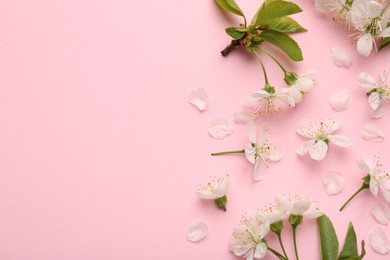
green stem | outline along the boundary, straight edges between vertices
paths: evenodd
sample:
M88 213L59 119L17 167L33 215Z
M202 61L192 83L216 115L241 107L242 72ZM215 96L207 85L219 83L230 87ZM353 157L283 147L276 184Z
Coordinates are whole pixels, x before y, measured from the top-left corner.
M266 50L262 48L259 49L262 51L270 57L281 69L284 73L287 73L286 69L283 66L275 57Z
M365 189L370 188L368 187L370 186L365 183L363 183L363 185L348 199L343 205L340 209L339 211L342 211L351 200L362 191Z
M297 260L299 260L298 252L297 248L296 237L296 229L298 225L292 225L293 229L293 236L294 248L296 259Z
M287 260L286 258L274 249L270 247L267 245L267 249L280 259L283 260Z
M277 235L279 242L280 245L284 254L285 259L288 260L287 254L286 252L282 241L281 232L277 233Z
M259 55L256 51L253 51L253 52L259 61L261 65L263 71L265 83L265 86L266 88L270 86L267 75L264 64L263 63Z
M219 152L211 153L212 156L222 155L227 154L234 154L241 153L245 153L245 150L231 150L233 151L229 151Z

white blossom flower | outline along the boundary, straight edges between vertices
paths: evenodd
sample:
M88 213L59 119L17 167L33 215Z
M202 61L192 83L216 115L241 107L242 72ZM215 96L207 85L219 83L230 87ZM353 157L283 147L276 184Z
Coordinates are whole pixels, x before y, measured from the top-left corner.
M304 137L306 137L310 139L298 147L297 151L296 149L297 154L302 156L308 153L312 159L316 160L320 160L324 159L327 153L329 144L332 143L338 146L343 147L347 147L351 145L351 139L347 137L340 135L330 135L335 131L341 127L341 122L338 120L330 119L324 120L318 123L305 119L298 124L297 133Z
M296 106L294 100L289 96L290 90L289 88L280 88L276 89L271 86L269 92L264 89L262 89L243 99L242 102L243 104L256 102L257 103L251 111L251 113L258 116L263 114L274 113L280 112L283 109L280 107L284 104L292 107Z
M357 30L361 32L358 38L357 45L357 49L358 53L366 57L369 56L375 43L375 37L390 37L390 28L388 25L390 16L390 12L389 10L382 14L382 6L379 2L372 0L354 0L352 4L351 11L351 20L353 25Z
M380 83L376 83L376 81L368 74L364 72L360 73L358 80L361 85L362 86L368 89L368 102L370 106L371 110L370 116L373 118L381 118L384 113L384 103L390 104L390 86L387 81L388 71L384 69L381 73L380 78L381 79Z
M318 11L326 14L330 13L334 14L333 19L341 24L345 24L349 25L350 23L350 18L349 11L351 7L349 1L345 0L315 0L315 7Z
M267 252L267 246L264 237L268 234L270 229L270 225L266 217L257 211L252 211L245 214L239 226L235 228L232 234L232 238L229 244L229 249L237 256L241 256L246 257L246 260L260 259L264 258Z
M278 209L284 214L298 216L306 216L312 218L316 218L324 214L317 208L316 208L314 204L311 200L304 196L300 195L293 195L279 194L275 196L275 201L278 205Z
M245 148L245 155L248 161L254 164L254 170L253 172L254 180L257 181L264 179L268 165L267 161L277 161L282 159L283 155L281 147L277 144L270 142L269 137L271 132L269 126L266 124L262 124L259 129L258 133L256 133L256 126L254 122L249 122L246 129L247 133L250 143L247 144Z
M212 200L225 196L226 192L229 182L229 176L230 175L226 174L222 177L215 177L217 176L210 177L210 179L207 183L199 185L199 186L196 191L196 195L201 198L204 199L210 199Z
M390 203L390 176L388 172L382 170L382 165L379 160L379 158L375 156L373 157L363 156L363 158L357 161L357 164L362 171L369 174L370 178L369 187L372 194L377 197L379 188L381 190L384 197Z
M296 104L301 102L304 94L306 94L314 87L316 83L315 80L314 80L309 77L316 74L316 72L314 71L308 71L299 75L298 74L298 78L294 84L290 86L290 91L289 95L293 100Z
M205 238L208 234L208 229L207 224L201 221L194 221L196 222L192 223L187 232L187 240L193 242L197 242Z

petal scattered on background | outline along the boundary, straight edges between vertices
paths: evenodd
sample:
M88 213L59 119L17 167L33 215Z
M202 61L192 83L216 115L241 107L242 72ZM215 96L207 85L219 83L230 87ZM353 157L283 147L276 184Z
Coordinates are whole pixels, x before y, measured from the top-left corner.
M366 125L364 127L361 135L364 140L369 141L376 142L380 142L384 140L385 138L383 132L374 126L372 125Z
M337 67L341 67L348 68L351 66L353 61L352 56L348 51L342 48L336 47L335 47L331 49L331 53L330 55L333 62Z
M329 103L332 108L333 109L338 112L341 112L347 109L349 106L351 102L351 95L350 91L346 90L343 90L343 91L335 93L330 96Z
M377 228L371 233L370 238L370 243L373 249L377 252L382 254L386 254L390 252L390 247L388 239L385 233L382 229L378 228Z
M326 191L328 195L332 195L337 194L343 189L344 185L344 177L341 173L333 171L329 171L324 177L323 183Z
M199 88L197 89L192 90L188 100L190 104L194 105L196 107L201 111L205 110L207 108L208 102L208 97L206 92L203 88Z
M386 202L381 202L379 203L378 203L371 208L371 213L374 217L377 222L383 225L387 225L389 221L390 217L390 209Z
M226 118L217 118L213 120L212 121L209 126L208 131L209 135L212 137L216 139L222 139L229 135L233 134L233 130L229 122Z
M197 242L205 238L208 234L208 229L207 224L201 221L195 221L189 228L187 232L187 240L193 242Z

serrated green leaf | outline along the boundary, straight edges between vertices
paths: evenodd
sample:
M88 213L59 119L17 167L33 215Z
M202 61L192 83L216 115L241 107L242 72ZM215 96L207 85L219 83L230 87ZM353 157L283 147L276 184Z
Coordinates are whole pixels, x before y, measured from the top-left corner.
M322 217L317 218L317 222L319 230L320 241L321 253L322 260L335 260L337 259L338 251L338 241L336 233L332 223L329 218L325 215L320 216Z
M241 39L245 34L245 32L244 32L238 28L232 27L230 27L225 29L225 32L234 39L237 40Z
M271 30L266 30L261 33L260 36L262 38L266 41L274 45L279 48L289 56L292 60L297 61L302 61L303 59L302 53L300 48L298 44L291 37L284 33Z
M269 1L263 4L257 12L252 20L250 28L253 29L258 26L270 21L283 17L301 12L302 10L299 6L292 2L291 2L280 0L276 1Z
M271 30L272 30L280 32L289 33L304 32L308 31L303 27L296 21L292 18L291 18L287 16L286 17L282 17L265 23L260 26L266 29Z
M390 37L385 37L387 38L381 38L379 46L379 50L383 50L382 49L390 44Z
M244 15L242 11L234 0L216 0L217 4L224 9L234 14L244 17Z
M356 234L353 226L351 222L350 221L348 228L347 234L345 240L341 253L337 259L340 260L357 260L360 258L358 252Z

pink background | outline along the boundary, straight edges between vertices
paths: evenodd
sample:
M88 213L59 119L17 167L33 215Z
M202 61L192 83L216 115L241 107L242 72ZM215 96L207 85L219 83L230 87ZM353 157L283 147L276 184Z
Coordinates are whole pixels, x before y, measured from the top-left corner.
M195 1L57 0L3 0L0 9L0 210L0 260L41 259L237 259L227 248L231 233L245 211L263 207L272 202L277 193L301 193L318 202L318 206L333 220L340 242L344 240L349 220L354 223L359 240L366 239L367 259L386 259L369 248L369 234L378 226L368 210L383 197L376 199L366 190L340 214L339 207L361 184L362 173L354 161L365 153L381 155L385 168L390 169L389 140L379 143L364 142L359 134L366 123L374 124L390 138L389 109L381 120L370 120L365 90L357 84L357 75L364 70L377 78L382 69L388 68L390 48L367 59L357 56L350 35L330 19L314 10L314 1L295 0L305 11L294 16L310 32L294 35L304 52L304 61L296 64L287 60L283 54L274 50L288 68L300 72L315 68L317 85L295 109L287 109L278 115L263 118L273 128L273 138L283 146L285 153L282 161L271 164L265 180L255 183L252 178L252 165L241 155L212 158L209 152L243 148L247 141L244 126L234 125L234 134L221 141L208 137L207 128L212 119L223 116L231 120L235 110L239 108L240 100L263 86L263 77L256 59L240 49L224 59L219 53L231 40L224 32L225 27L237 25L241 20L220 10L213 0ZM326 159L320 162L295 155L295 148L305 140L295 133L296 124L303 118L318 120L329 116L342 119L343 126L338 133L350 136L354 145L346 149L331 147ZM221 175L226 173L231 175L226 214L213 206L212 202L199 200L194 193L198 184L207 180L209 175ZM305 220L305 224L297 230L301 259L319 259L318 236L315 220ZM328 196L322 185L323 177L329 169L344 173L346 184L344 190L337 196ZM351 90L353 99L350 108L342 113L335 112L328 105L329 95L343 89ZM354 63L350 69L338 69L329 58L330 47L346 47L354 56ZM203 114L186 102L190 91L199 87L205 88L210 98L210 107ZM209 228L209 236L198 244L186 241L186 230L197 219L205 221ZM272 85L283 85L281 71L264 56ZM242 0L238 3L250 19L260 5L259 1ZM285 233L286 246L292 257L291 230L288 226ZM381 226L389 237L389 226ZM276 259L270 255L265 259Z

